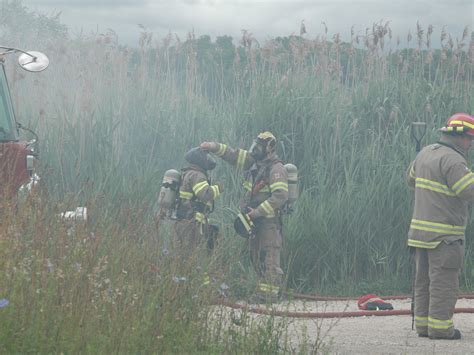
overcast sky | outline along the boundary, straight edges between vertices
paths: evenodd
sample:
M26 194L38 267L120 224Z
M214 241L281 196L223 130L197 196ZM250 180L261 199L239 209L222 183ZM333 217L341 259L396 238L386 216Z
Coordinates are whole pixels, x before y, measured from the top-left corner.
M417 20L425 31L429 23L434 26L433 44L437 44L443 25L453 37L461 37L464 27L469 26L473 31L474 0L434 0L428 1L404 0L235 0L23 0L24 5L41 13L50 14L61 12L61 21L68 26L72 35L77 34L82 30L87 33L94 31L104 33L109 27L118 34L120 43L136 45L139 31L138 24L142 24L158 38L163 38L168 32L175 33L182 38L192 29L197 36L208 34L214 38L219 35L230 35L240 40L242 29L250 30L259 41L279 36L299 34L301 21L304 20L308 38L312 38L324 32L323 21L327 24L329 37L339 32L346 41L350 36L351 27L354 26L356 33L365 34L365 29L374 23L390 21L393 34L405 40L409 30L415 34Z

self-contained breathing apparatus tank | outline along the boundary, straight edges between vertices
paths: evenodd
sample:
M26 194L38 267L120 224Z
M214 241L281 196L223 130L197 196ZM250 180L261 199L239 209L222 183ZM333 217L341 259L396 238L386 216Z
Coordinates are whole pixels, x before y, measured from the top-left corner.
M290 213L293 209L294 204L298 198L299 194L298 181L298 170L296 166L293 164L289 163L284 165L285 170L286 169L288 176L288 194L287 209Z
M175 169L171 169L166 171L163 178L161 187L158 199L158 203L161 213L165 216L172 218L174 213L175 213L179 195L179 189L181 181L181 173Z

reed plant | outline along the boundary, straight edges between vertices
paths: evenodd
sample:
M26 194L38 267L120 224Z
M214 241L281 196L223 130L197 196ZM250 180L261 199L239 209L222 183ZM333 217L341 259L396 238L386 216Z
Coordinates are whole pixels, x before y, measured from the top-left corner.
M214 140L245 148L259 131L270 130L279 138L278 151L283 161L296 163L300 174L300 198L293 214L285 217L284 264L289 287L307 291L354 293L376 289L381 292L409 290L411 266L406 246L406 236L411 216L412 195L404 181L405 168L416 155L409 128L411 121L425 121L429 129L424 144L437 140L437 130L453 112L474 112L473 85L474 42L467 28L459 39L441 31L441 48L432 48L433 27L425 29L418 24L415 39L409 33L406 46L401 46L387 23L377 23L362 36L353 34L350 43L342 42L339 35L329 36L327 30L312 40L304 35L272 39L261 45L245 30L239 43L224 35L213 41L207 36L196 37L192 32L185 40L171 35L158 40L143 27L136 48L119 45L114 31L94 36L62 40L48 51L52 67L39 75L23 77L10 68L13 94L19 118L37 131L42 140L41 145L43 182L51 199L61 202L69 198L96 207L91 212L99 225L109 224L110 252L114 254L120 243L126 249L130 239L121 240L113 226L123 211L137 210L142 212L131 220L134 226L150 223L164 170L184 166L183 153L204 140ZM225 232L221 243L226 255L239 255L246 243L234 236L231 226L237 201L242 192L241 177L227 166L219 165L212 177L225 183L225 193L213 215ZM463 288L472 289L474 280L470 224L468 228L466 265L462 279ZM232 275L251 279L248 261L243 259L230 266ZM117 263L128 263L119 253Z

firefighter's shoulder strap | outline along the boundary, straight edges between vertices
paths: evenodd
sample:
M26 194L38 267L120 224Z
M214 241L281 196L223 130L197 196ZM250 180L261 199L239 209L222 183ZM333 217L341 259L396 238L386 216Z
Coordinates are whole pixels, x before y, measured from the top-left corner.
M259 170L258 173L255 178L254 184L257 184L263 181L268 184L270 180L270 174L273 167L274 166L280 162L283 166L283 162L277 158L276 158L274 159L273 159Z

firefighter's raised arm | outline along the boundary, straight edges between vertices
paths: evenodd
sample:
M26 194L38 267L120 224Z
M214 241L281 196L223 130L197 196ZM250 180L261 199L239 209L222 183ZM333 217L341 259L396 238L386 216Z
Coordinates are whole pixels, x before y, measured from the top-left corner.
M251 165L255 162L247 150L241 149L235 149L222 143L214 142L204 142L200 144L200 148L207 150L221 158L225 161L232 165L236 166L238 169L245 170L249 169Z

